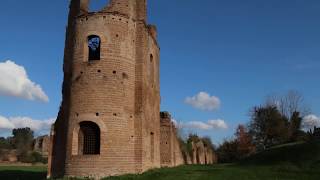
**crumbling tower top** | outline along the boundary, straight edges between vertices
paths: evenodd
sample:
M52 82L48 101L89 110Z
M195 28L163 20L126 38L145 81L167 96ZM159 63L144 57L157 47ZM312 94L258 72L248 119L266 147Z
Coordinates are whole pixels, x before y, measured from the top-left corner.
M136 20L146 21L147 19L147 0L109 0L111 1L107 4L105 6L101 11L98 11L98 13L104 13L102 12L108 13L112 13L122 15L133 19ZM71 8L78 11L76 15L84 15L90 13L89 8L90 0L72 0L71 4Z

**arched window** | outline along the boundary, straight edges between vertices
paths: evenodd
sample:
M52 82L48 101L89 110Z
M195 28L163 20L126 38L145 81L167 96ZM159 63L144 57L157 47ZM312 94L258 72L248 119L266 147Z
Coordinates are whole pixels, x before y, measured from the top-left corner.
M92 122L82 122L80 123L79 142L79 146L80 154L87 155L91 155L100 154L100 130L97 124L96 124Z
M150 147L151 145L150 152L151 162L154 162L154 134L152 131L150 134Z
M88 37L88 48L89 54L88 59L89 61L100 60L101 45L101 41L100 37L95 35L92 35Z
M152 54L150 54L149 70L150 73L149 76L150 79L149 80L152 85L154 84L154 72L155 74L154 69L154 58Z

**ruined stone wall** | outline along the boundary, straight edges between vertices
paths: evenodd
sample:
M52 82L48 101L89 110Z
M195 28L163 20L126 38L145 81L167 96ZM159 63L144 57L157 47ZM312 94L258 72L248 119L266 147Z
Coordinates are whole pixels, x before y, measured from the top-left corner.
M152 168L160 167L160 120L159 116L160 108L159 67L159 48L156 40L155 29L147 25L145 20L146 4L138 0L114 0L100 12L92 13L88 11L88 0L71 0L70 13L77 14L69 18L69 32L66 38L65 65L65 73L62 108L53 132L53 140L52 161L49 167L49 176L58 176L60 172L67 176L87 176L100 177L130 173L139 173ZM80 123L88 121L94 123L100 128L100 153L95 155L82 155L79 138ZM88 61L88 45L87 38L91 35L98 35L101 39L101 59L96 61ZM57 148L62 148L61 153Z
M18 160L17 155L17 153L18 155L17 150L11 150L5 149L1 149L0 152L1 150L0 157L0 163L3 162L17 162Z
M50 137L48 136L39 136L41 137L37 137L34 141L34 143L33 150L39 152L44 156L48 156L49 148L50 141Z
M166 112L162 112L160 116L161 125L160 132L161 136L160 141L160 150L161 166L164 167L172 167L184 164L184 161L181 149L179 143L175 126L171 120L171 116L170 114Z
M180 147L180 143L177 136L177 130L174 126L173 124L174 129L173 130L174 137L173 135L173 142L174 146L173 150L174 154L173 153L174 166L177 166L185 164L185 161Z
M206 146L202 141L202 140L197 141L199 142L191 142L192 144L192 164L198 164L202 165L209 164L213 164L217 163L217 159L216 155L213 150L209 147Z

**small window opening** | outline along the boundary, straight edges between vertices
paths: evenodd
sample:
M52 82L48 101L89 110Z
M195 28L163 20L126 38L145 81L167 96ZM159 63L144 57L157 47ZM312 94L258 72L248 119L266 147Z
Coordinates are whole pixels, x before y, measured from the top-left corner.
M92 35L88 37L88 43L89 53L89 57L88 59L89 61L100 60L100 53L101 45L101 41L100 37L95 35Z
M151 162L154 162L154 148L155 150L154 143L155 145L154 140L154 134L152 131L150 134L150 147L151 145L150 152Z
M128 75L125 73L122 74L123 79L128 79Z
M153 56L154 55L150 54L150 62L153 62Z
M150 59L148 73L149 71L149 81L153 87L153 85L155 77L154 72L155 74L154 59L154 58L152 54L150 54Z
M82 122L80 123L79 142L79 147L81 148L82 152L81 154L86 155L91 155L100 154L100 131L99 126L92 122Z

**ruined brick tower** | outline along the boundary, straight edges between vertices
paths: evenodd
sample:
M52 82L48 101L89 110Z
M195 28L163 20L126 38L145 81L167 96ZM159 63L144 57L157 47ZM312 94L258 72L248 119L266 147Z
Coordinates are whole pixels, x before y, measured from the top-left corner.
M49 165L48 176L52 177L67 176L84 176L101 177L129 173L139 173L152 168L160 167L160 117L159 66L159 48L157 42L157 34L155 26L147 25L146 0L112 0L100 12L88 12L89 0L71 0L68 24L66 34L64 65L63 99L58 117L51 133L51 149L49 157Z

